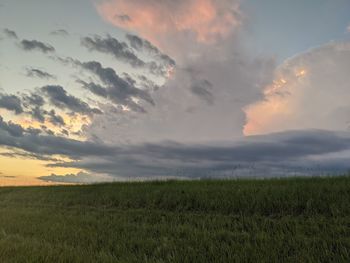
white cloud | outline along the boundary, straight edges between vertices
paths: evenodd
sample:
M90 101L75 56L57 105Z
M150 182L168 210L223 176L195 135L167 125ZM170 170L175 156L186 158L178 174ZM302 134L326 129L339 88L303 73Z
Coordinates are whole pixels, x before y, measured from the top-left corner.
M245 127L245 135L275 132L291 129L306 129L313 128L335 130L345 130L349 128L350 116L350 76L349 72L350 66L350 42L334 43L329 44L316 48L310 50L285 61L275 72L275 80L265 88L265 95L263 99L252 104L245 109L247 121Z
M242 128L244 124L244 113L242 108L261 97L261 87L271 81L273 70L275 66L273 60L269 58L252 58L250 54L242 44L240 38L242 19L238 0L210 0L172 1L136 0L126 1L114 0L112 1L103 1L99 8L100 13L110 22L117 26L127 30L132 30L156 44L164 52L174 58L177 66L173 76L169 78L163 87L152 94L155 103L155 107L144 106L148 114L136 114L129 112L122 115L105 110L108 114L101 116L97 116L91 126L86 130L93 138L97 137L110 143L133 142L131 143L170 140L183 142L190 141L203 141L228 140L242 136ZM198 23L197 18L205 22Z

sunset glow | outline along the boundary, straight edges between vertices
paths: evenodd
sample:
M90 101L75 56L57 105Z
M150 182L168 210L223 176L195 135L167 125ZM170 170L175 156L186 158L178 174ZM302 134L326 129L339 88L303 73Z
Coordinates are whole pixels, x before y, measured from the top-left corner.
M316 4L311 1L203 0L161 0L24 1L12 0L0 3L0 185L18 185L68 183L89 183L134 180L220 178L236 176L274 176L294 174L310 175L309 166L316 167L322 172L350 170L349 146L350 112L349 72L350 64L349 3L345 1L324 1Z

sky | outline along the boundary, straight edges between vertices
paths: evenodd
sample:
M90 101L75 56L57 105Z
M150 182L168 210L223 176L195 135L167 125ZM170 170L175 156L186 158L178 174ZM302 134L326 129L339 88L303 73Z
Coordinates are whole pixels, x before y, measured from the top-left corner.
M350 0L289 1L285 0L102 0L0 0L0 185L45 185L67 183L87 183L138 180L297 176L342 173L350 171Z

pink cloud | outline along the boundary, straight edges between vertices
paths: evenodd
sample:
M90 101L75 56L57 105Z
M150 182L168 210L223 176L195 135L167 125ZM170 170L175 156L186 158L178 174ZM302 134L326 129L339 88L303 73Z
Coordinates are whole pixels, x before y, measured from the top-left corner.
M350 65L350 42L334 42L329 44L312 49L304 53L299 54L287 60L275 70L275 79L268 85L264 88L264 98L245 107L246 121L244 128L244 135L253 135L280 132L284 130L303 129L323 129L348 130L350 111L349 102L350 98L349 87L350 78L348 72Z
M167 37L167 35L186 34L194 38L201 43L212 43L219 39L224 38L231 34L240 23L239 18L239 5L237 0L177 0L179 1L169 0L162 1L156 0L102 0L97 4L97 8L100 14L109 22L118 27L129 30L134 31L144 37L156 43L162 42L161 39Z

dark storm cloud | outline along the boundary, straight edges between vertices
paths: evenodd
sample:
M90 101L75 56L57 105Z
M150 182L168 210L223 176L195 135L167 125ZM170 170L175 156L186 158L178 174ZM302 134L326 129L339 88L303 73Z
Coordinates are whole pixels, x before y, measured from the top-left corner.
M6 109L10 111L14 111L16 114L20 114L23 113L23 109L21 100L18 96L14 95L12 95L0 94L0 108L2 108Z
M52 104L57 107L63 109L68 109L72 111L73 112L90 115L93 114L99 114L102 112L98 109L94 108L90 108L90 106L86 103L79 99L71 95L67 94L66 90L61 86L55 85L48 85L41 88L41 89L46 95L49 99Z
M244 141L226 146L217 146L197 145L188 146L180 144L167 144L163 145L151 144L135 147L135 153L149 153L155 157L185 161L198 160L251 162L268 161L279 161L289 159L304 157L310 155L318 155L328 153L341 151L350 149L350 134L343 135L331 132L318 130L312 131L300 131L286 132L268 135L247 137L249 138Z
M57 137L39 135L40 130L30 129L24 129L19 125L9 122L5 122L0 116L0 129L2 138L7 137L8 145L3 138L1 142L4 145L13 146L30 152L39 153L41 148L44 153L60 153L64 152L69 156L77 156L80 158L88 156L108 156L105 161L116 161L120 166L120 161L133 159L132 164L138 163L142 160L149 161L153 166L155 158L159 161L165 160L168 164L175 162L186 164L194 164L210 162L224 163L226 165L232 162L262 162L266 161L275 162L286 160L295 160L313 155L315 156L324 154L333 153L350 150L350 134L318 130L284 132L275 134L259 136L252 136L243 141L236 143L227 143L207 145L187 145L171 142L156 144L152 144L134 145L121 147L113 146L107 146L102 143L86 142L79 141ZM10 137L19 137L24 140L14 143ZM56 143L61 143L61 147L57 147ZM30 138L32 141L25 141Z
M92 51L97 51L113 55L116 58L128 63L134 67L143 67L147 64L137 57L128 46L125 42L121 42L116 39L109 36L105 37L107 38L102 38L98 36L92 37L85 37L81 39L81 44L87 48Z
M58 30L51 31L50 34L51 35L64 36L68 36L69 34L66 30L62 29L56 29Z
M134 82L129 79L124 79L119 76L112 68L104 68L99 62L91 61L92 62L81 63L82 67L97 76L106 87L93 83L88 83L81 81L80 82L84 87L92 92L96 95L106 98L117 104L122 104L126 106L135 111L145 111L142 107L133 101L132 98L137 98L147 102L154 106L154 101L148 92L144 90L139 89L134 86Z
M125 147L116 149L114 155L106 156L102 158L96 157L92 159L86 158L76 162L52 164L53 167L71 167L89 170L89 172L125 178L144 178L158 176L177 176L193 178L197 177L216 176L277 176L296 174L309 174L313 171L318 172L323 171L334 171L334 166L331 162L327 165L323 165L321 169L317 169L324 162L311 159L312 156L320 156L331 153L338 153L350 149L350 134L341 134L325 131L314 130L310 131L288 132L263 136L253 137L239 143L229 143L213 145L186 145L174 143L152 144ZM343 172L350 168L349 158L334 160L342 163Z
M43 79L56 79L56 76L53 75L47 72L43 71L39 69L33 68L27 68L26 71L26 76L31 77L35 77Z
M6 29L3 29L4 34L9 38L10 38L18 39L18 37L15 31L5 28Z
M55 48L48 44L35 40L22 40L20 43L21 48L27 51L31 51L35 50L40 51L44 53L50 53L55 52Z
M229 142L206 144L182 144L170 142L155 144L130 145L118 146L105 144L99 141L80 141L52 135L45 135L39 130L30 128L26 129L17 124L6 122L0 117L0 145L14 149L21 150L27 153L48 158L52 155L62 155L72 158L74 162L52 163L50 167L67 167L83 169L93 174L105 174L117 178L132 178L177 177L198 178L202 177L253 176L278 176L296 174L309 174L319 172L340 170L345 171L350 168L350 159L341 153L350 150L350 134L318 130L295 131L259 136L253 136L239 142ZM323 156L331 154L335 157L327 158L327 162L322 161Z

